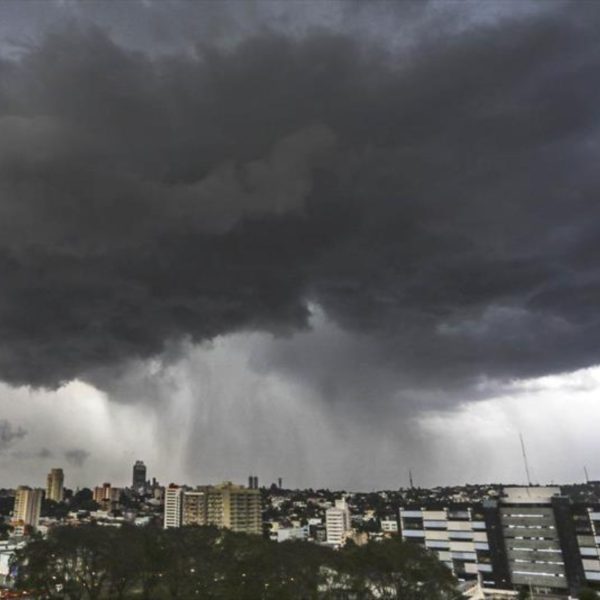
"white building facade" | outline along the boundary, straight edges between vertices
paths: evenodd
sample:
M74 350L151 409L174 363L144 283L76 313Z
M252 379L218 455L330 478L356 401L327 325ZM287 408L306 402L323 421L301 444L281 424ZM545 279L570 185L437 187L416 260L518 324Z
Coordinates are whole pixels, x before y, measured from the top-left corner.
M344 499L340 500L336 500L335 506L326 510L326 536L327 544L337 547L343 546L345 542L347 534L351 529L350 513L347 505Z
M164 509L164 529L180 527L182 523L183 493L183 488L172 484L165 490Z

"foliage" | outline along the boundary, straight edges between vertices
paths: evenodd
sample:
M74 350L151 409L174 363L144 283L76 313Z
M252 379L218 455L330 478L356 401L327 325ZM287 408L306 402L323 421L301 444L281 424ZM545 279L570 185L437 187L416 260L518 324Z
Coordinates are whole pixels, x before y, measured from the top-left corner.
M66 503L62 502L61 503L51 500L44 498L42 502L41 509L41 516L46 517L50 517L58 519L65 518L69 511L69 507Z
M581 591L579 595L579 600L598 600L599 597L597 593L593 589L588 588L581 590Z
M519 590L518 600L529 600L531 596L527 588L523 587L522 586Z
M309 542L291 541L278 544L256 536L235 533L210 527L188 527L165 530L155 528L80 526L54 528L46 538L36 537L15 555L16 586L21 589L38 590L43 597L70 600L88 600L137 598L149 600L202 598L208 600L291 600L332 599L352 597L361 599L444 600L456 597L454 581L448 569L431 554L419 547L394 538L361 546L350 545L339 552Z
M9 516L14 508L14 496L0 496L0 515Z
M93 499L93 494L91 490L87 488L83 488L75 493L69 503L69 507L71 511L94 511L98 509L98 505Z

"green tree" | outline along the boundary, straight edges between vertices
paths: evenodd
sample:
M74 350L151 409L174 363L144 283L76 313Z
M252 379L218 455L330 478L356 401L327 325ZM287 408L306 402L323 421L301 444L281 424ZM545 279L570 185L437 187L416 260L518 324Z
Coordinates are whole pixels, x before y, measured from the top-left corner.
M139 567L139 577L142 593L143 600L150 600L153 592L159 585L164 575L164 558L168 551L163 530L152 527L146 527L141 530L140 544L141 542L141 559Z
M407 544L396 538L359 547L351 544L339 552L307 542L293 541L278 544L254 535L246 535L209 527L188 527L167 530L151 527L138 528L126 526L117 529L97 526L57 527L44 539L35 536L28 545L16 553L13 565L17 567L17 588L40 590L42 597L69 600L123 600L129 594L149 600L201 598L205 600L306 600L352 596L359 599L446 600L456 597L454 580L446 567L433 555L415 545Z
M395 537L376 543L370 543L363 546L350 547L340 553L339 574L352 591L360 594L365 598L375 597L380 598L400 598L404 600L444 600L459 597L456 591L456 582L449 569L438 560L436 556L416 545L404 542L399 538Z
M519 591L518 600L527 600L530 598L530 594L528 589L523 587L519 589Z
M93 499L93 494L91 490L87 488L83 488L73 495L69 503L69 507L71 511L77 511L81 510L86 511L93 511L97 510L99 506Z
M110 596L119 600L123 599L127 591L138 583L140 578L140 566L143 560L142 555L143 551L142 536L137 528L130 526L125 526L121 529L111 529L108 540L108 554L106 558L106 567L108 575L108 587Z

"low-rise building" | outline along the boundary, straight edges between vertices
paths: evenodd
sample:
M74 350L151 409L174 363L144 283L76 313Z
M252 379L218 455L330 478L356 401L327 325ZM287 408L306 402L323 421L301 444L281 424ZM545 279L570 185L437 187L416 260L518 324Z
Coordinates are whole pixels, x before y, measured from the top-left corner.
M381 529L383 533L395 534L399 532L399 528L397 519L381 519L380 523Z

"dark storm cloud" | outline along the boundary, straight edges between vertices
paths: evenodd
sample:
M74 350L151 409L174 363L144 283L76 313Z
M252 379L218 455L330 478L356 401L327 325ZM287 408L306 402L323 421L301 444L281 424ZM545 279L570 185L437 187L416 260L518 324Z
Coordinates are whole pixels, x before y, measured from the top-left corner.
M16 427L6 419L0 419L0 451L2 451L13 444L17 440L21 439L27 435L27 431L20 426Z
M415 25L421 37L403 50L359 36L320 31L293 36L266 30L227 47L199 39L195 52L154 56L119 46L100 28L70 27L0 65L0 377L14 384L54 385L74 377L86 377L130 360L157 356L181 339L199 341L236 330L293 331L306 325L309 301L319 304L342 328L368 337L371 359L416 385L448 385L479 377L520 377L575 368L598 362L600 355L598 244L598 126L600 46L598 6L584 3L508 19L444 29L436 19L438 37Z
M47 448L43 447L36 451L31 451L23 450L12 452L11 456L16 459L27 460L34 460L38 461L41 459L43 460L51 458L55 455Z
M75 449L71 449L64 452L64 456L67 461L72 465L78 467L82 467L88 458L89 458L90 454L87 450L76 448Z

